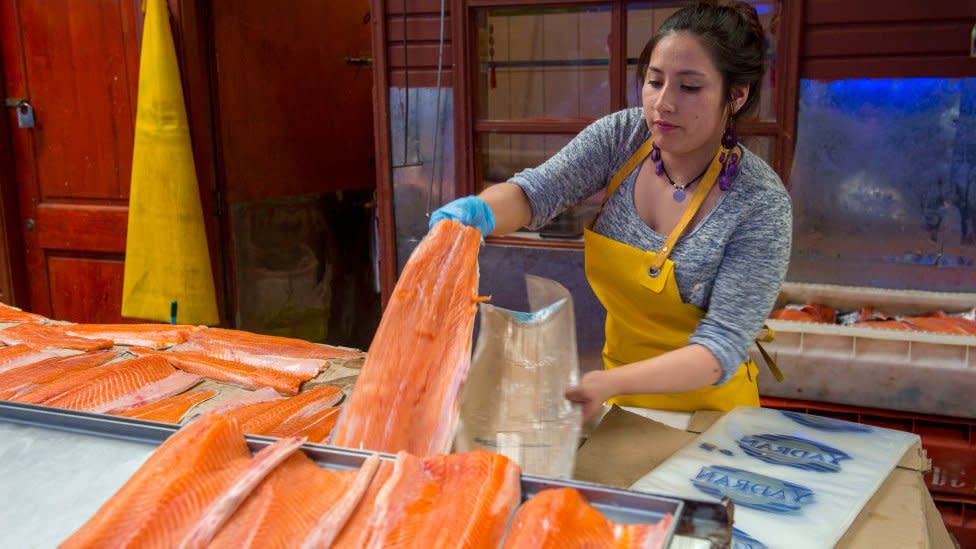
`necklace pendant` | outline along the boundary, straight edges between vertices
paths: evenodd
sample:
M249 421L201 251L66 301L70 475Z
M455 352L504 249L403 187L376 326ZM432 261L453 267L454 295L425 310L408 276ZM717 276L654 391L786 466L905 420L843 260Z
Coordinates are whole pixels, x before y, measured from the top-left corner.
M685 200L686 194L683 188L676 188L673 193L673 198L675 202L681 202Z

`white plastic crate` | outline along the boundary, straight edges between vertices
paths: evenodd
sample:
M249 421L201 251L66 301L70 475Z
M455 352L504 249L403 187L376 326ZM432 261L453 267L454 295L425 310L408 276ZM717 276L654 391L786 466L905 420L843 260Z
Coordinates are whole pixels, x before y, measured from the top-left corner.
M952 335L776 320L766 322L776 335L775 341L763 345L786 375L784 382L776 382L771 375L760 375L759 388L762 395L970 418L976 418L976 405L971 404L976 391L976 336ZM892 290L812 284L786 283L776 304L816 302L848 311L869 305L894 314L914 314L936 310L952 313L969 309L976 305L976 294ZM751 352L754 359L761 364L761 355L754 347Z

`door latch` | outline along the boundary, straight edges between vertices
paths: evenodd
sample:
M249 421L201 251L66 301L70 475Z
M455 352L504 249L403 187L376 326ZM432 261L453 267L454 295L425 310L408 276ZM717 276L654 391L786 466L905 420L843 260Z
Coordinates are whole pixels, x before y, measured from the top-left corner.
M16 109L18 128L33 128L35 125L35 120L33 108L26 99L14 98L6 98L4 101L4 106Z
M356 66L364 67L371 66L372 62L372 57L368 55L361 55L357 57L345 57L344 59L345 63Z
M34 112L32 106L27 101L23 101L16 107L17 111L17 117L18 127L23 128L33 128L35 125Z

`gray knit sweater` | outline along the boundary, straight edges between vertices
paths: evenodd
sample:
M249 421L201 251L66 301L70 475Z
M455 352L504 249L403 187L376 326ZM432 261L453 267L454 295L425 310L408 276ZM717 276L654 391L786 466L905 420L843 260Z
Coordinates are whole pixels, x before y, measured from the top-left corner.
M671 254L680 295L684 301L705 310L706 315L688 341L708 348L721 363L723 375L718 384L725 383L747 358L748 347L769 314L783 282L790 254L792 230L792 214L790 198L779 177L762 159L744 148L739 171L729 191L723 193L716 205L697 226L680 238ZM530 228L538 229L555 216L605 187L612 176L648 137L650 133L641 108L630 108L604 117L590 125L558 153L538 167L519 172L512 179L528 196L533 215ZM657 250L666 237L647 226L640 218L634 204L634 187L638 170L634 170L608 201L594 228L597 233L644 250Z

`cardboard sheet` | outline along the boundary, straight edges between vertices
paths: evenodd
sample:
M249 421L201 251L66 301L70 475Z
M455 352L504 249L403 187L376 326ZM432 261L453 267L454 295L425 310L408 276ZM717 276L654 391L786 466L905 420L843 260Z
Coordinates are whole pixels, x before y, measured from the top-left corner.
M921 476L931 464L917 443L905 453L898 465L868 502L835 547L844 549L885 547L950 548L954 546ZM706 429L722 414L715 412L698 412L691 420L688 431L678 430L621 409L614 406L578 451L574 479L625 488L653 469L679 449L697 438L697 433Z

